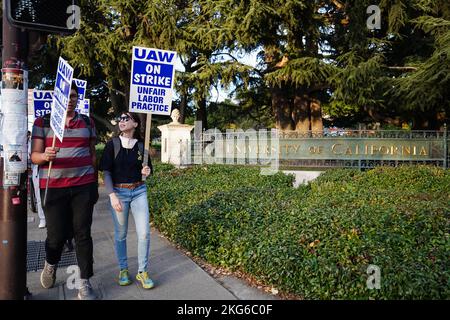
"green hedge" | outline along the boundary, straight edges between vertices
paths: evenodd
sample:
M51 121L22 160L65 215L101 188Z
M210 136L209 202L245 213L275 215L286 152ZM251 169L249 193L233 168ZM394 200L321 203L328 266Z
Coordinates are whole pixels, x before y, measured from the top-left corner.
M354 170L329 170L312 183L295 189L291 187L293 178L279 173L273 176L261 176L258 168L251 168L214 165L178 170L167 167L158 171L150 182L149 199L154 224L173 241L212 264L248 273L267 284L308 299L439 299L450 298L450 286L448 262L450 257L449 225L450 199L450 173L439 168L421 167L379 168L365 172ZM381 268L381 290L369 290L366 285L367 268L371 263Z

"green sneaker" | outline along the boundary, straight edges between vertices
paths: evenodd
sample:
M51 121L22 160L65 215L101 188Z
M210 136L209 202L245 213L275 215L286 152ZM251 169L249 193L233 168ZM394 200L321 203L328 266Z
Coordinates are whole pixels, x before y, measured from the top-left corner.
M120 286L124 286L128 285L132 283L130 279L128 270L126 269L122 269L124 270L120 270L119 277L119 284Z
M154 287L154 283L153 282L149 277L147 272L141 272L136 275L136 279L141 282L142 285L144 289L150 289Z

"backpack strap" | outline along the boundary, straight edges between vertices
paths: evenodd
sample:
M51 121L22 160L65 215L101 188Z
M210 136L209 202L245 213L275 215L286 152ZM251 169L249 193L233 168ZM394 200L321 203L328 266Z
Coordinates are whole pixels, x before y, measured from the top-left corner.
M120 150L120 143L121 145L120 138L118 137L114 137L112 138L114 153L114 159L116 158Z
M88 129L90 133L90 137L92 137L93 136L91 122L90 117L84 114L79 113L79 114L85 123L85 124Z
M120 138L118 137L114 137L112 138L114 153L114 159L116 158L120 150L121 144ZM144 146L143 142L139 141L138 143L138 147L141 154L145 153L144 152Z
M84 114L80 113L79 114L82 118L88 128L91 129L91 122L90 117Z

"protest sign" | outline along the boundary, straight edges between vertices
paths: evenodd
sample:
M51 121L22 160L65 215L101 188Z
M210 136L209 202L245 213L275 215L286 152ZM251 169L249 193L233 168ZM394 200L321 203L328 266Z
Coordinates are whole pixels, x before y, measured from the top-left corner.
M130 91L129 111L134 112L151 114L170 115L171 109L174 82L175 68L177 53L173 51L155 49L139 47L133 47L132 52L132 63Z
M81 113L85 114L84 107L85 107L84 103L85 95L86 95L87 81L79 79L74 78L73 81L77 87L78 89L78 99L77 106L75 110L76 111L79 113Z
M51 106L53 99L53 91L47 90L34 90L32 96L33 96L33 100L34 116L36 118L41 117L49 113L51 113Z
M56 137L62 142L63 138L66 117L69 100L71 85L73 77L73 69L64 59L60 57L59 59L56 79L53 99L53 103L50 120L50 125L54 132Z

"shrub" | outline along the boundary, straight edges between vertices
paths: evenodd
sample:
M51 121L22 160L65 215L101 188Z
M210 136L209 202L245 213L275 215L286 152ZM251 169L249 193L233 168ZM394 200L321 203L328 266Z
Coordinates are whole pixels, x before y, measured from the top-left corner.
M215 265L245 272L264 282L287 292L310 299L444 299L450 297L448 264L450 243L448 234L450 205L450 175L445 169L424 167L379 168L365 172L341 169L328 171L308 185L295 189L291 187L293 178L279 173L273 176L261 176L257 168L222 166L201 166L182 170L176 169L159 173L151 180L149 195L152 217L157 227L171 239L196 255ZM381 290L369 290L366 285L367 267L373 263L381 268Z

